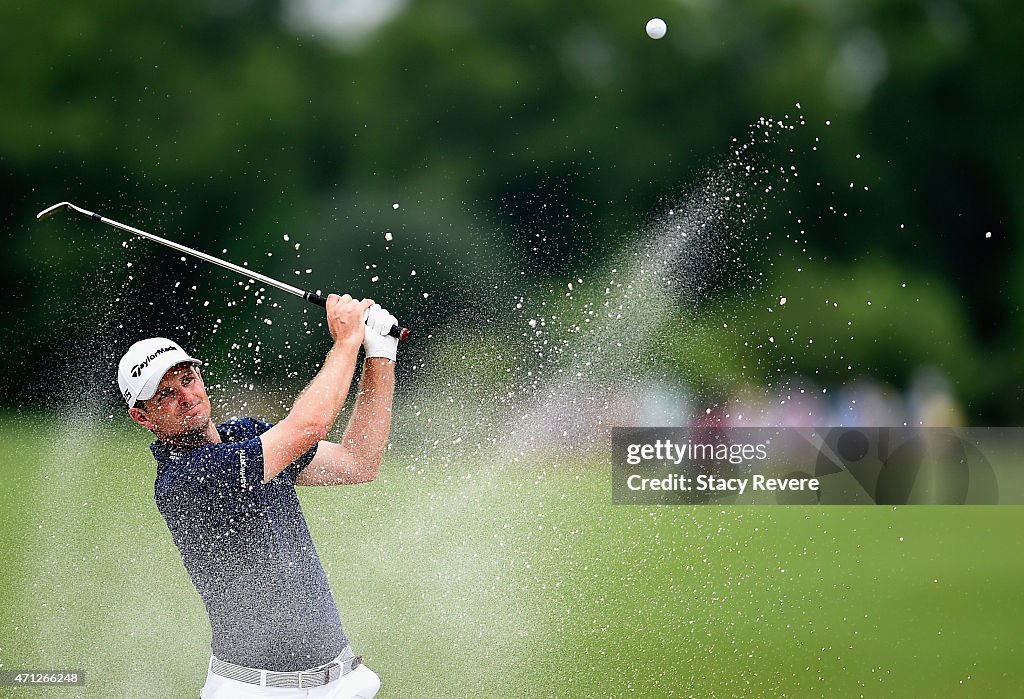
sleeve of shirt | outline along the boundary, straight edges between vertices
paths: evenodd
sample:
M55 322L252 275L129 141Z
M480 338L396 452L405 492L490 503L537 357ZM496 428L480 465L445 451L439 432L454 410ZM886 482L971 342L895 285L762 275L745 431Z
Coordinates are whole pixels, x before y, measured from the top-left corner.
M287 466L284 471L294 484L299 475L312 461L315 456L318 445L314 444L311 449ZM253 430L256 435L261 435L273 427L273 423L266 422L250 418L246 419L250 421L249 428Z
M291 463L285 470L292 481L294 483L303 470L311 463L317 452L318 444L314 444L307 452Z

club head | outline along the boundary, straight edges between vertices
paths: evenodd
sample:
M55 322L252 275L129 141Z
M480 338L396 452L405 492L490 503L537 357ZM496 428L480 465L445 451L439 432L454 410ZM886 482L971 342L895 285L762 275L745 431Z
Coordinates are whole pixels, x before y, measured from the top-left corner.
M75 212L92 218L99 219L98 215L75 205L69 202L65 201L46 208L37 214L37 220L41 221L46 219L63 210L71 210Z
M71 206L70 202L65 201L48 207L37 214L36 218L40 221L44 220L63 210L68 208Z

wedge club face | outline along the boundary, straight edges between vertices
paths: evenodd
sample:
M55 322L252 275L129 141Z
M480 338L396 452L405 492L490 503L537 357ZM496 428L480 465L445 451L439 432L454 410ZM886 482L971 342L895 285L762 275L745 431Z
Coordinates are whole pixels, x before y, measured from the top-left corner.
M64 210L70 210L85 216L96 219L102 218L93 212L77 206L69 202L65 201L53 205L39 212L36 216L37 220L42 221Z

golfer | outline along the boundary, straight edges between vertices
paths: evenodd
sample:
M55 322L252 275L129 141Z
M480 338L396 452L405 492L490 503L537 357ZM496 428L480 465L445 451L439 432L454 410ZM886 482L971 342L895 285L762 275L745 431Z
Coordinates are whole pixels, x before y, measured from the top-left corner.
M201 699L238 699L257 697L328 699L368 699L375 696L381 681L352 650L296 495L295 485L343 485L370 482L376 477L389 436L397 340L386 334L396 319L372 301L331 294L326 302L327 323L334 342L319 372L297 398L289 414L275 425L244 416L215 426L199 363L170 339L152 338L135 343L118 363L118 383L132 419L157 436L151 448L157 462L155 500L191 578L206 607L212 630L212 655ZM340 444L325 440L347 398L362 344L365 360L355 406Z

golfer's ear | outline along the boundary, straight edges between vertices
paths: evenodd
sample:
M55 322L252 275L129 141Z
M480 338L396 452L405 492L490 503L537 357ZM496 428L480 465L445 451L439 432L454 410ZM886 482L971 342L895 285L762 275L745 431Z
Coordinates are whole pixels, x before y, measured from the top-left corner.
M130 417L139 425L151 430L154 424L149 420L146 412L138 407L131 407L128 411Z

